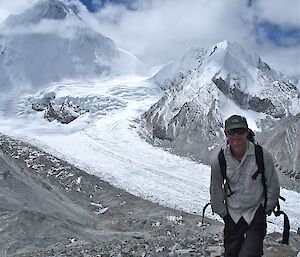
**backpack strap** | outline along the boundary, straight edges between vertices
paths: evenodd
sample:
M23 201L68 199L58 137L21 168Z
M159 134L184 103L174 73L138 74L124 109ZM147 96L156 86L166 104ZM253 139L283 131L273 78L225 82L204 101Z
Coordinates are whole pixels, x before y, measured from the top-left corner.
M225 192L227 197L229 197L233 194L234 194L231 189L227 179L226 172L227 166L225 158L224 151L225 150L221 149L218 155L218 158L221 172L223 179L224 183L223 181ZM229 194L226 193L226 188L227 187ZM226 184L226 187L225 186Z
M255 178L260 174L264 175L265 168L264 164L263 155L263 150L261 146L257 144L254 144L255 148L255 153L256 163L258 167L258 169L256 173L252 176L253 179L257 179Z
M226 170L227 166L225 158L224 151L225 150L221 149L218 155L218 157L221 173L224 180L226 179Z
M288 245L289 244L290 228L290 224L289 219L286 213L280 210L275 210L277 211L274 211L275 216L278 217L278 216L283 215L284 217L284 225L283 234L283 238L281 243L284 244Z
M258 170L253 174L252 179L256 179L259 174L263 175L262 176L262 181L264 192L264 197L265 199L264 206L265 210L267 206L267 190L265 176L264 174L265 170L264 162L263 157L263 151L262 146L261 146L258 144L254 144L255 148L255 153L256 163L258 167Z

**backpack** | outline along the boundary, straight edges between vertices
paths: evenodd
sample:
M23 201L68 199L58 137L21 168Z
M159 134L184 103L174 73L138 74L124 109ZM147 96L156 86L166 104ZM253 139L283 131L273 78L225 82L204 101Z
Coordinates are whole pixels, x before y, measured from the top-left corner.
M253 143L254 143L255 149L255 153L256 163L258 167L258 170L252 175L252 179L256 179L259 174L263 175L262 176L262 182L264 190L264 209L266 209L267 203L267 191L265 177L264 175L265 169L263 158L263 150L262 146L256 143L254 137L254 133L253 131L249 129L249 131L248 140ZM278 201L276 206L276 210L273 210L273 212L276 217L282 215L284 216L284 226L282 244L289 244L289 234L290 226L288 216L282 211L280 209L279 201ZM221 149L218 155L218 159L220 167L220 169L222 174L224 187L225 187L225 183L229 192L229 196L228 194L227 197L230 197L233 193L228 182L227 183L226 169L227 167L223 149ZM202 214L202 225L204 222L204 217L206 208L212 203L208 203L204 206ZM279 199L280 199L284 201L286 199L279 195Z

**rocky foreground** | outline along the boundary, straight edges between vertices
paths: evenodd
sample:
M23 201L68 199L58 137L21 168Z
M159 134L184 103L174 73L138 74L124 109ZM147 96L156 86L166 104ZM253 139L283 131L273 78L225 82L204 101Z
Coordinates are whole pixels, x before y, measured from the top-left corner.
M154 256L221 256L223 251L222 244L222 233L223 225L217 221L209 220L203 226L200 221L202 217L198 215L189 214L155 204L132 195L120 189L113 187L99 178L85 172L32 146L18 140L0 134L0 256L8 257L13 256L57 257L74 256L90 257L103 256ZM289 246L279 244L282 235L275 233L266 237L265 244L265 256L296 256L300 249L300 236L292 232Z

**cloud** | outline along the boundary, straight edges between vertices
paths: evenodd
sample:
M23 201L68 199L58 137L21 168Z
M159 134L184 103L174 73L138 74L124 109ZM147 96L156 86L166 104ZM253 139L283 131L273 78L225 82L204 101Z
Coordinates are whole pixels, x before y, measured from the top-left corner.
M81 29L81 31L86 31L90 29L89 27L75 16L74 17L70 17L66 20L43 20L36 24L32 24L22 25L11 28L3 28L0 35L18 35L25 34L23 35L30 34L28 35L37 34L50 34L55 35L60 38L64 38L70 40L76 39L78 36L78 29Z
M272 0L270 3L270 0L256 0L253 5L256 10L258 18L264 20L271 22L269 23L279 24L282 26L300 27L300 0L290 0L286 1L282 0Z
M241 15L241 10L245 9L246 5L240 0L219 1L193 0L167 0L163 1L155 0L146 8L144 4L141 10L130 11L125 8L118 6L109 5L97 14L100 21L99 27L99 31L114 39L117 44L136 54L139 58L146 59L153 63L159 63L170 60L170 55L173 56L191 46L201 46L205 47L214 43L225 39L239 41L251 40L249 31L253 29L246 16Z

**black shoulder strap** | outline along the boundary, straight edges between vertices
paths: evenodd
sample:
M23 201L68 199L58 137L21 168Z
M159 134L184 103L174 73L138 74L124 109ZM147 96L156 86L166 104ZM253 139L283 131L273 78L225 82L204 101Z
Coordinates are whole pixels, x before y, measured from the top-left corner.
M284 217L284 224L283 235L282 244L287 244L287 245L289 244L290 228L290 224L289 219L286 213L280 210L275 210L277 211L274 211L275 216L277 217L281 215L285 216Z
M227 197L231 197L230 196L235 193L232 191L227 179L226 172L227 166L225 157L223 148L221 149L218 155L218 158L221 172L223 179L223 183L225 191ZM226 192L226 187L228 190L228 192Z
M225 158L224 154L224 150L222 149L221 149L218 155L218 157L221 173L224 180L226 179L226 169L227 167Z
M264 197L265 199L264 206L265 210L267 206L267 190L265 178L264 171L265 173L265 169L263 157L263 151L262 147L258 144L255 144L255 155L256 161L258 168L257 172L251 177L255 180L260 173L262 176L262 182L264 190Z
M264 164L263 155L263 151L262 147L258 144L253 145L255 146L255 155L256 161L258 168L257 172L252 176L253 179L257 179L256 178L259 174L260 172L263 176L264 174L265 169Z

